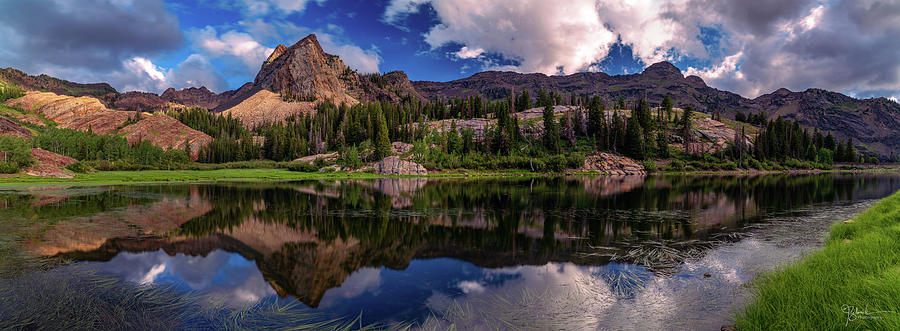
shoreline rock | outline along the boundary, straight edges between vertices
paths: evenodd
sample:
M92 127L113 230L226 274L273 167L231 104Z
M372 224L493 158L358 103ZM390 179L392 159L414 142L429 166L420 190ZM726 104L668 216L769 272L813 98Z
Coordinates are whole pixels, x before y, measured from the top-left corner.
M421 165L410 161L405 161L396 156L389 156L378 162L373 165L376 174L387 175L427 175L428 171Z

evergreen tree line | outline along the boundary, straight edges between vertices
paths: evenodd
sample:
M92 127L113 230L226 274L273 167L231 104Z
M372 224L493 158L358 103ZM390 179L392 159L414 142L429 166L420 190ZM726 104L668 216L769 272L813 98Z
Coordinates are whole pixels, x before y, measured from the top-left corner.
M217 116L201 109L190 109L174 113L174 117L188 125L214 137L214 142L201 153L201 161L216 163L257 159L289 161L303 156L335 151L341 152L341 159L361 159L375 160L389 154L392 140L415 144L417 159L434 164L453 164L467 155L484 162L503 157L513 157L510 162L521 167L523 158L528 159L528 168L533 168L534 159L576 152L606 151L625 155L638 160L671 157L670 139L677 139L686 146L686 155L698 157L699 139L692 128L693 108L685 105L680 115L674 111L675 101L667 94L658 107L651 107L648 101L642 98L630 103L619 97L609 111L600 96L571 95L567 98L560 94L539 89L535 99L525 89L520 93L511 92L505 100L486 100L479 96L422 102L409 98L400 103L379 102L361 103L353 106L324 102L318 105L314 113L295 116L281 122L263 125L250 130L243 128L237 120L227 116ZM851 140L843 141L801 128L797 122L788 122L780 118L769 122L759 113L742 119L752 123L763 117L762 128L751 149L744 138L744 130L735 133L735 142L727 152L717 155L723 159L742 160L749 158L782 162L792 159L829 164L833 162L854 162L858 159ZM440 133L428 128L427 122L439 119L460 120L478 117L493 118L497 121L478 136L472 129L458 129L454 121L449 131ZM513 114L533 107L543 107L543 116L539 120L520 121ZM563 104L578 105L564 114L554 113L554 106ZM261 136L264 143L253 143L254 136Z
M792 121L785 121L780 115L777 119L765 122L754 142L754 156L760 160L766 160L785 161L789 159L804 160L828 164L835 162L858 162L857 155L851 137L844 141L836 139L829 133L825 136L817 129L811 133L806 129L801 128L797 120Z
M144 139L131 145L124 137L113 135L102 135L94 134L90 128L86 131L81 131L70 129L63 129L50 126L41 128L38 134L30 139L33 146L74 158L80 161L104 161L100 168L124 169L171 168L189 161L188 154L183 150L173 149L166 151Z

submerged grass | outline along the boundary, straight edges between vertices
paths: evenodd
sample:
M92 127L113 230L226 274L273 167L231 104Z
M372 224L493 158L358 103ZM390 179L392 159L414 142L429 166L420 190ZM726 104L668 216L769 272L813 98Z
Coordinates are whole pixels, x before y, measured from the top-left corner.
M296 303L279 300L258 303L241 307L232 307L219 302L212 298L181 292L169 286L140 285L105 276L78 265L72 265L15 278L0 280L0 305L9 309L0 309L0 329L121 329L125 330L222 329L256 330L260 329L325 330L371 330L380 328L374 325L363 326L359 318L353 319L328 318Z
M879 202L858 216L854 221L832 225L826 245L822 250L810 254L801 261L761 276L753 284L757 294L747 307L736 316L737 328L743 330L771 330L775 329L820 330L843 329L874 330L900 330L900 191Z

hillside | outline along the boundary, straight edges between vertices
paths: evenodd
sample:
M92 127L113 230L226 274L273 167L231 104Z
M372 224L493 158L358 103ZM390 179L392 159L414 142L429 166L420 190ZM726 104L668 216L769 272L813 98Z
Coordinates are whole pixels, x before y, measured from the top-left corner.
M21 109L24 113L57 123L59 128L88 131L98 134L123 134L129 142L133 143L142 140L147 140L155 146L165 149L183 149L186 140L192 145L191 158L196 159L201 148L208 145L212 140L210 136L191 128L164 114L151 115L147 114L141 115L134 111L109 109L98 99L86 96L76 97L48 92L29 91L22 97L6 101L4 105ZM10 120L4 118L0 123L1 131L20 136L25 133Z

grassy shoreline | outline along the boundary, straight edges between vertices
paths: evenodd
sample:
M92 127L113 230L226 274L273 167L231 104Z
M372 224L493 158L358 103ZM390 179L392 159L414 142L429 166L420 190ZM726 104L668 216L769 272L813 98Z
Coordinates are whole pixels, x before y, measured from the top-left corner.
M900 330L900 192L896 192L857 216L853 221L845 221L831 226L825 248L808 255L798 262L761 275L752 284L756 295L744 310L738 313L735 320L738 330L778 330L785 329L808 330L852 329L871 330Z
M574 172L554 173L534 172L522 170L508 170L492 171L463 169L430 173L423 176L411 176L383 175L361 172L301 172L284 169L273 169L263 168L257 169L177 170L104 171L82 174L78 174L73 178L47 178L19 175L0 177L0 187L36 184L78 184L87 185L183 182L248 181L280 181L334 179L360 179L413 177L436 178L527 176L605 176L599 172ZM799 170L764 171L754 170L728 170L710 171L706 170L688 171L657 171L652 174L675 175L722 175L726 176L743 175L782 174L857 173L871 173L900 172L900 168L868 168L863 169Z

